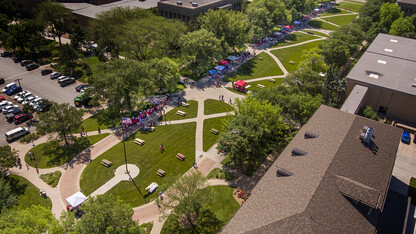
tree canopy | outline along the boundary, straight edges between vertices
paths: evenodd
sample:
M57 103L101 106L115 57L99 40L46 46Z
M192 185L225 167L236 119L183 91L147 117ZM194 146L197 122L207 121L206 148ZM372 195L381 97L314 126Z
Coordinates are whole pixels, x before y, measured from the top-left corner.
M404 36L409 33L415 32L415 26L414 26L411 18L409 17L401 17L393 22L390 29L389 34L399 36Z
M164 89L166 89L166 91L172 90L175 88L180 77L179 72L179 68L177 64L172 60L166 57L165 57L161 59L154 59L149 62L149 72L156 87L158 87L160 91Z
M5 145L0 147L0 176L4 176L4 175L8 169L14 167L16 163L17 157L18 159L18 154L16 150L12 149L9 145Z
M381 7L379 12L380 18L380 22L382 27L383 26L388 32L393 22L402 17L403 17L403 13L401 9L397 4L393 3L384 3Z
M10 208L17 203L17 198L16 194L13 193L11 186L4 178L3 175L0 178L0 214L5 210ZM0 229L1 231L1 227Z

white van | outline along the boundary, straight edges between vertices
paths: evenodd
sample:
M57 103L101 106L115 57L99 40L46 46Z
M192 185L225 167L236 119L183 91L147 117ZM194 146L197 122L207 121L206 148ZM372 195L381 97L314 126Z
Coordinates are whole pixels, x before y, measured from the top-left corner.
M11 141L12 140L20 137L29 133L29 129L27 128L19 127L5 133L5 136L7 141Z

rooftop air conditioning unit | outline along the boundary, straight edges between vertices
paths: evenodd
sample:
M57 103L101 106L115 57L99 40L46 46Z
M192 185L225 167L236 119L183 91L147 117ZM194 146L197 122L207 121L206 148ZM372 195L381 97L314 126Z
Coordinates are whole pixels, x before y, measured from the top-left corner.
M177 1L177 3L176 1L177 5L182 5L182 1Z
M198 3L192 3L192 7L198 7Z

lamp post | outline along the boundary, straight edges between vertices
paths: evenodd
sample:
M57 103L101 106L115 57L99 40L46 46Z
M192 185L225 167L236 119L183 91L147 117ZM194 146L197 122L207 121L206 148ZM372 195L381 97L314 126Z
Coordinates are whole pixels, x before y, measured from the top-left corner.
M14 81L17 81L18 82L20 87L22 88L20 81L21 79L22 81L22 77L19 78Z
M124 153L125 161L126 171L125 173L130 175L128 170L127 161L126 151L125 142L124 125L123 127L122 133L123 139L123 145Z

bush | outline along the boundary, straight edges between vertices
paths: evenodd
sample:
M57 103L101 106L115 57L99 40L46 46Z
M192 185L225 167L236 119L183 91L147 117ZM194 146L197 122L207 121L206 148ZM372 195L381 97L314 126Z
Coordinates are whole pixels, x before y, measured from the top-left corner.
M29 134L21 138L20 139L19 141L23 143L28 143L32 141L36 140L40 137L39 135L35 133L30 133L32 134Z
M150 222L148 223L144 223L140 225L141 229L142 227L144 231L145 229L145 233L148 234L151 232L153 225L154 224Z
M378 117L376 112L369 106L365 106L367 107L363 107L360 111L360 114L359 115L376 121L379 121L379 117Z
M83 71L81 70L75 70L73 74L73 76L76 80L77 79L83 76Z
M411 197L411 201L412 205L416 205L416 178L412 177L411 177L409 185L408 193L408 197Z
M219 179L224 179L228 181L234 180L236 178L233 175L227 172L225 172L219 168L216 168L212 170L207 176L208 179L214 178Z
M57 185L62 174L60 171L54 171L56 172L51 173L53 172L49 173L40 175L40 178L46 183L53 187L55 187Z

